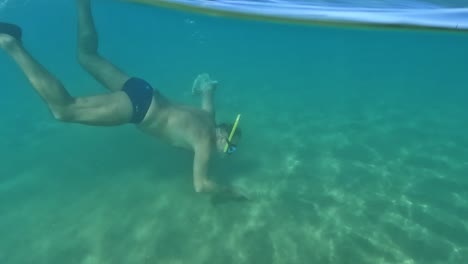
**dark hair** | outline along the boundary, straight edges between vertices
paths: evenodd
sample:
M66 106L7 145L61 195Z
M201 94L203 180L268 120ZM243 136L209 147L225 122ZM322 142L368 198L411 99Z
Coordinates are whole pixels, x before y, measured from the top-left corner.
M222 123L217 125L218 128L225 130L228 135L230 134L234 125L235 124ZM237 126L236 130L233 136L233 137L237 137L241 138L242 136L242 132L239 126Z

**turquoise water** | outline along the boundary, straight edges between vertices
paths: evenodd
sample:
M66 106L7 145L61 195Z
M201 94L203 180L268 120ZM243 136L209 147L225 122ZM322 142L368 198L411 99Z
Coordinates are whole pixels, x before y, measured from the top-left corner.
M131 125L109 128L65 124L55 121L12 60L0 51L1 90L0 105L0 264L37 263L337 263L464 263L468 261L468 179L468 90L468 37L466 33L303 26L230 19L111 1L95 1L93 8L100 37L100 52L130 74L144 78L173 100L192 105L200 104L191 94L191 84L197 73L206 72L221 82L216 96L219 121L233 120L237 113L242 113L243 140L236 155L215 161L209 175L215 179L235 185L254 197L251 203L220 203L194 192L192 186L192 154L172 147L139 132ZM60 79L74 96L84 96L107 92L80 68L76 60L76 18L74 1L9 1L0 12L0 18L23 26L25 47Z

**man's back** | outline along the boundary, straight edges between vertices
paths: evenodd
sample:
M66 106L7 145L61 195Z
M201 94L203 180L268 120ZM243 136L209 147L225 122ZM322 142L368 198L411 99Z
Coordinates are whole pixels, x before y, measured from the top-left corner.
M215 142L215 120L213 114L201 109L173 103L159 95L155 95L154 101L149 110L145 119L138 127L144 132L156 137L172 145L188 149L194 149L194 146L201 141L210 141L213 145Z

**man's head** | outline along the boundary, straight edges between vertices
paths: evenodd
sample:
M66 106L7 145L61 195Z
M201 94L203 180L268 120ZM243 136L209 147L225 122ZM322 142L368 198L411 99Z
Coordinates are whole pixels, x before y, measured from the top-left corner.
M242 135L242 133L238 125L231 140L230 142L229 140L229 136L234 126L234 124L220 123L222 124L217 125L216 130L216 143L218 151L223 152L227 143L229 147L228 149L228 153L230 153L234 152L239 141Z

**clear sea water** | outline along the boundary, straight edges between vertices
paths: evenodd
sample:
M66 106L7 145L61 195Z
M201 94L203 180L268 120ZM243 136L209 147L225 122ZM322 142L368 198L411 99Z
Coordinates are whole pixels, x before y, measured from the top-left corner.
M4 52L0 52L0 247L0 264L201 263L425 263L468 263L468 36L466 32L454 32L289 24L221 17L116 1L94 1L93 8L100 39L100 52L129 74L144 78L173 100L192 105L200 104L191 94L191 83L198 73L207 72L221 83L216 96L219 121L231 121L240 112L243 138L236 155L214 161L210 174L216 180L236 185L254 198L250 203L221 203L192 191L192 153L172 147L139 132L131 125L109 128L65 124L55 121L19 69ZM46 67L60 79L73 95L81 96L105 93L105 89L82 70L76 60L76 9L74 1L0 1L0 20L21 24L24 32L24 45Z

